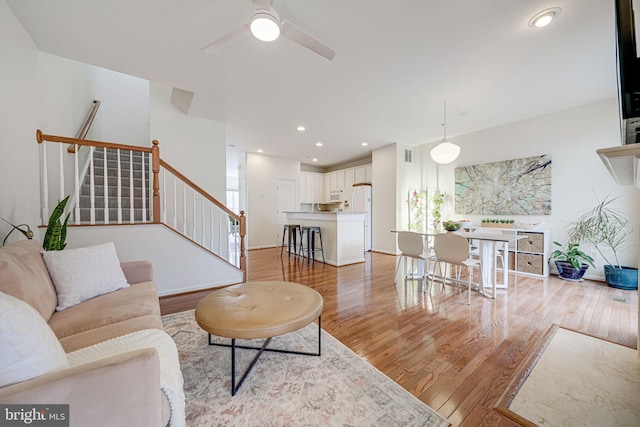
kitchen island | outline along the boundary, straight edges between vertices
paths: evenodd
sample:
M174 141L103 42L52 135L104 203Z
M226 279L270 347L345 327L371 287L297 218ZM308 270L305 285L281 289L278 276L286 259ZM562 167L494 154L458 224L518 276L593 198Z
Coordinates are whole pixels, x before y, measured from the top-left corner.
M286 212L287 224L299 224L303 226L319 226L321 230L325 262L335 266L348 265L365 261L364 254L364 213L338 212ZM319 252L315 254L315 259L322 261L322 256ZM319 247L319 239L316 238L316 246Z

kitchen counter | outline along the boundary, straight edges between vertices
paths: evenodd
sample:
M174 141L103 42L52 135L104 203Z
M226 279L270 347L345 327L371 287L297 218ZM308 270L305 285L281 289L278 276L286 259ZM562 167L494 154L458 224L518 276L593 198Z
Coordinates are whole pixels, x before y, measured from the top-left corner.
M324 254L326 263L336 266L348 265L365 261L364 256L364 213L348 212L286 212L288 224L299 224L303 226L317 226L321 227ZM322 256L319 252L315 254L316 260L322 261ZM315 245L319 244L318 238Z

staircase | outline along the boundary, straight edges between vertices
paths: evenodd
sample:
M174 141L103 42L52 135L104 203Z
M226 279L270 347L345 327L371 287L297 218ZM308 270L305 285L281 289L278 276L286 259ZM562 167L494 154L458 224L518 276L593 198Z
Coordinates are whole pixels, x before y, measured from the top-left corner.
M89 167L81 185L79 199L81 224L91 224L91 170L93 170L95 213L94 223L142 223L151 221L150 196L150 174L149 169L150 157L147 153L124 150L120 150L120 172L118 168L118 154L116 149L109 148L105 149L95 148L93 152L93 168ZM104 185L105 151L107 158L106 162L107 170L107 186ZM106 203L107 208L105 213L105 190L108 195ZM104 221L106 212L108 212L108 220ZM120 188L118 188L118 175L120 182Z
M216 262L221 261L241 272L246 272L245 238L246 230L246 218L243 211L238 215L161 158L158 141L153 141L151 147L144 147L50 135L45 135L39 129L35 136L41 146L42 168L42 224L47 224L50 212L49 200L59 200L69 193L71 202L67 207L73 214L70 221L71 226L89 226L105 224L143 224L164 225L163 230L174 233L212 255ZM75 147L70 157L56 144L68 144Z

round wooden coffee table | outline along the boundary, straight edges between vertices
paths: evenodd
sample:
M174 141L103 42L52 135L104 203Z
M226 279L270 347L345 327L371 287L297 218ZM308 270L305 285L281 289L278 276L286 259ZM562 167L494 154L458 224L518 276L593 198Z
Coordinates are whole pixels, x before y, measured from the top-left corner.
M251 370L264 351L321 356L321 314L323 307L323 297L316 291L306 286L297 283L278 281L263 281L261 282L248 282L214 291L200 301L195 310L195 319L199 326L209 334L209 345L231 347L232 371L231 391L234 396ZM271 338L298 330L313 322L317 318L318 320L318 352L314 353L267 348ZM235 348L255 349L259 350L237 384L235 384ZM261 347L256 347L236 345L236 339L266 339ZM231 344L212 343L212 335L231 339Z

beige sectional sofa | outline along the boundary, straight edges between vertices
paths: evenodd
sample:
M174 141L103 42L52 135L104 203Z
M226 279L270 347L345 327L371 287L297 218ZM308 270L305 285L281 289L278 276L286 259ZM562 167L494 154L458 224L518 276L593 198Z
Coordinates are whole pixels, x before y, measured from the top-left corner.
M128 333L145 329L162 329L157 288L154 282L151 262L142 261L121 263L121 267L128 282L131 286L87 300L62 311L56 311L57 294L43 259L39 242L25 239L0 248L0 291L26 302L37 311L52 329L66 353L74 351ZM0 403L54 404L59 403L70 405L72 425L149 426L164 426L168 424L170 413L169 402L160 387L159 357L155 349L145 348L78 366L73 366L0 388Z

